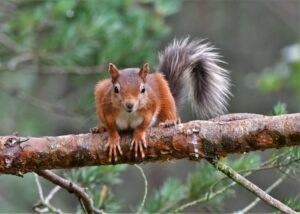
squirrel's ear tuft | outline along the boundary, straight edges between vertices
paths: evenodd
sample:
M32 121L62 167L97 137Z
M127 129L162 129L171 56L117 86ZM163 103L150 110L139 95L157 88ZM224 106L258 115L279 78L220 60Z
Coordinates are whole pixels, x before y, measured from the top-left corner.
M120 76L120 72L119 71L115 65L111 63L109 63L109 72L112 80L114 83L119 76Z
M145 64L144 64L142 68L141 68L139 72L139 75L144 81L149 71L149 64L147 63Z

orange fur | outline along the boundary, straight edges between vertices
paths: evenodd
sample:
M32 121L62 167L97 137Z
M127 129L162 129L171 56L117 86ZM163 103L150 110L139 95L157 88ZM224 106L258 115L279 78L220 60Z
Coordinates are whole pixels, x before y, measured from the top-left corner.
M110 64L111 79L99 81L95 88L96 112L103 124L98 126L95 130L103 128L108 131L109 135L107 147L109 151L109 161L111 161L113 156L115 162L118 159L117 150L122 154L119 144L119 135L118 130L121 129L120 126L128 127L133 126L134 132L133 139L131 147L134 148L136 158L139 150L143 159L145 157L144 150L147 146L147 143L145 139L145 131L150 126L156 126L163 122L173 123L177 123L178 119L177 115L175 102L170 90L167 82L161 73L148 74L148 64L146 64L140 69L126 69L119 71L117 69L114 65ZM125 112L131 110L125 106L131 103L133 112L129 113ZM141 93L143 85L145 88L145 92ZM118 93L114 92L116 86Z

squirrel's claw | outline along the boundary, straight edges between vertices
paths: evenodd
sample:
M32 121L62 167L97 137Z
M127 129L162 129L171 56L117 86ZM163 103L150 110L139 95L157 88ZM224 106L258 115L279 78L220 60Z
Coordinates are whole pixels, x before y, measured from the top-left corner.
M113 139L109 139L107 145L106 143L105 147L108 151L108 161L111 162L112 162L112 157L114 158L114 162L117 162L118 160L118 151L121 156L123 155L123 153L120 146L118 138L117 140Z
M134 146L135 158L139 157L138 156L138 150L140 151L142 159L146 158L145 157L144 148L147 148L147 143L145 139L137 140L138 139L133 139L131 143L130 150L132 150Z

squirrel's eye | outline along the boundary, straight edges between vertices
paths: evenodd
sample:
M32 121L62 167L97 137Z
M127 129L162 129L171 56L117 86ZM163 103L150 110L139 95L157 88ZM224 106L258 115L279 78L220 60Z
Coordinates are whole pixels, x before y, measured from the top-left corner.
M143 85L141 88L141 93L145 93L145 87Z
M119 89L116 85L114 88L114 93L117 93L115 94L119 93Z

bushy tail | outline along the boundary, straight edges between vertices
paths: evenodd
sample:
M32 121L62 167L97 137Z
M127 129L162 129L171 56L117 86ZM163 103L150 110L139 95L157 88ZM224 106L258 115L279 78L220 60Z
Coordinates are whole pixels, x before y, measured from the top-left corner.
M203 117L213 117L222 114L226 111L228 100L231 94L229 89L230 85L230 80L228 76L228 71L219 66L222 61L219 54L215 52L215 48L208 43L203 42L203 40L189 41L189 38L181 40L176 40L166 48L163 52L159 54L159 59L160 63L159 67L159 71L163 73L169 84L172 93L175 99L177 107L180 107L186 96L187 91L192 102L192 106L197 115Z

